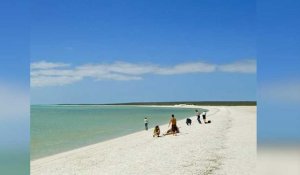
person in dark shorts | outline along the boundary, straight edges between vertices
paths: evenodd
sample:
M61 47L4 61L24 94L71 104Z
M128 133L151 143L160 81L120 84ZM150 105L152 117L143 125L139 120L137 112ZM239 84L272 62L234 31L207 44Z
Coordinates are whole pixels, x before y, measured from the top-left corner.
M201 124L200 113L198 110L195 110L197 118L197 120L199 123L200 124Z
M205 124L206 122L207 124L206 118L206 114L205 110L202 114L202 116Z
M187 125L191 125L192 123L192 121L189 117L188 119L187 117L186 122Z
M169 123L169 127L171 124L171 128L173 135L176 135L178 128L177 130L176 119L173 113Z

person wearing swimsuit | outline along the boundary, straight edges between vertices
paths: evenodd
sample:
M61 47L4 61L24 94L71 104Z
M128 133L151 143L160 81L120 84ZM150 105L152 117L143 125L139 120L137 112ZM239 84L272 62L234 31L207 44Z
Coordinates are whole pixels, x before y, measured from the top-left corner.
M175 116L174 115L173 113L169 123L169 127L171 124L171 127L173 135L175 135L177 131L176 120Z

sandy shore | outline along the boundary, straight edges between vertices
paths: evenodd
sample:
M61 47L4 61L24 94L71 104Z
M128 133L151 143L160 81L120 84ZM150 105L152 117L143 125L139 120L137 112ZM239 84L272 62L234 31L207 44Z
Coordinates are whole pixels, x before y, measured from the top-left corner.
M282 144L274 143L270 145L263 145L258 149L257 170L257 175L264 175L268 174L277 175L299 175L300 173L300 147L299 143L293 144Z
M78 149L31 161L31 174L34 175L100 175L121 175L125 174L132 175L158 174L162 175L167 174L174 174L178 175L189 174L202 175L211 174L215 174L219 175L226 174L230 175L255 174L256 150L256 106L214 106L200 108L208 109L207 118L213 122L211 124L201 125L197 124L195 116L191 119L193 120L192 126L186 126L185 121L178 121L181 133L176 136L167 136L156 138L152 137L152 128L148 131L143 131ZM161 131L166 132L168 126L163 124ZM180 106L183 107L193 107L191 106Z

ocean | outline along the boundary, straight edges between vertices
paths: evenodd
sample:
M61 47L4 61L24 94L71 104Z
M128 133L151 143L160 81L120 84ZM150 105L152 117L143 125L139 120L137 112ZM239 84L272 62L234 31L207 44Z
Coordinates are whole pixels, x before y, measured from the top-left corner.
M118 106L90 105L31 105L31 160L40 158L55 154L85 146L129 134L139 131L144 130L144 117L147 117L149 122L149 136L151 136L154 126L168 123L172 113L176 115L175 116L178 120L193 116L195 115L195 109L183 108L148 107L136 106ZM204 110L199 108L200 112Z

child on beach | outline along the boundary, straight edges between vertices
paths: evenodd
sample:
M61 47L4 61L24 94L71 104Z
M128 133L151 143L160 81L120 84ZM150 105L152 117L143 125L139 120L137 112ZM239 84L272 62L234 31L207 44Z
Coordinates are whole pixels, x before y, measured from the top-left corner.
M160 137L160 129L158 125L156 126L155 126L153 134L153 137L156 137L154 136Z
M147 117L144 118L145 130L148 130L148 121Z

